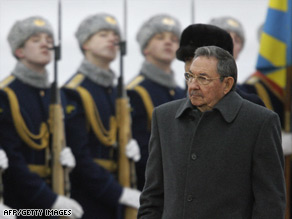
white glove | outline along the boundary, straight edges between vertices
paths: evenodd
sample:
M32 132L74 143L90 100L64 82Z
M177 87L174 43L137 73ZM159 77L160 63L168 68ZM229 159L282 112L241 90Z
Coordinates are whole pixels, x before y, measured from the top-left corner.
M16 216L3 216L4 210L10 210L12 209L2 203L0 205L0 219L16 219Z
M119 203L122 204L135 208L139 209L140 204L139 200L141 192L138 190L125 187L122 192L122 194L119 200Z
M4 170L8 168L9 164L8 166L8 159L6 154L4 150L2 149L0 149L0 169Z
M284 155L291 155L292 153L292 133L288 132L286 132L282 131L282 146Z
M126 148L126 156L131 159L132 159L136 162L140 160L141 157L140 150L139 146L136 140L135 139L131 139L127 145Z
M83 214L84 213L82 208L80 204L76 201L72 199L68 198L64 196L59 195L56 200L52 206L52 209L71 209L72 211L72 215L67 217L73 219L81 218Z
M69 148L68 146L66 147L61 151L60 156L60 162L62 165L63 166L67 167L71 169L73 169L76 165L75 157L74 156L71 150L71 148Z

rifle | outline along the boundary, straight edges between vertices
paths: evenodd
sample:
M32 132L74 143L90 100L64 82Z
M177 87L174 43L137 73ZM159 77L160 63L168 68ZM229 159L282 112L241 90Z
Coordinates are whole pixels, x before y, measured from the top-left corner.
M117 137L119 147L118 170L118 179L120 184L124 187L135 187L136 185L135 168L135 164L127 158L126 153L126 146L131 138L131 124L130 107L128 98L124 87L123 78L123 57L126 53L126 35L125 39L120 41L119 46L120 44L120 75L118 81L118 96L116 100L116 113L118 132L118 139ZM137 209L130 207L125 207L125 219L137 219ZM124 0L124 14L125 34L126 32L126 0Z
M195 24L195 17L194 13L195 9L195 0L191 0L191 7L190 5L191 13L191 24Z
M58 45L54 46L54 54L55 52L54 61L54 80L51 87L51 100L49 110L49 119L51 143L52 148L51 157L52 182L52 187L53 191L59 195L64 195L69 196L70 192L69 170L67 168L63 168L59 160L61 151L66 145L65 135L64 128L64 122L63 120L64 116L60 96L60 91L58 87L57 78L57 69L58 61L61 57L61 0L59 0L58 9L59 15L58 13L59 23L59 30Z

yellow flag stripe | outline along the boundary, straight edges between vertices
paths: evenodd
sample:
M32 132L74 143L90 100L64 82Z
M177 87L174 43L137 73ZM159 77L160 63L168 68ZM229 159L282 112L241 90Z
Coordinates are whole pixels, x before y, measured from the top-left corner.
M276 9L274 10L279 10L285 12L287 12L288 8L288 0L270 0L269 4L269 8Z
M262 33L261 43L260 48L260 55L262 56L274 65L274 66L279 67L285 66L286 62L286 52L287 48L286 44L279 40L266 33Z

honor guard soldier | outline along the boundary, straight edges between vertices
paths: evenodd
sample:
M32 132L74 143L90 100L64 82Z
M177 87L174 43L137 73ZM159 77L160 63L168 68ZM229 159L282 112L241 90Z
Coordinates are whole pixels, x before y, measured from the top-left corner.
M236 61L243 49L245 42L245 32L243 26L240 21L233 17L229 16L223 16L221 17L217 17L210 20L209 24L220 28L228 32L230 35L232 39L233 45L233 56ZM252 93L246 90L245 86L241 85L242 84L237 84L236 91L244 98L261 105L265 106L265 103L260 99L256 93ZM251 99L248 98L251 97Z
M76 167L72 174L71 180L72 184L72 196L83 206L84 212L84 218L92 219L94 218L107 219L122 218L121 214L122 205L138 208L140 192L135 189L125 188L120 185L117 179L117 172L119 167L117 164L118 155L117 140L117 123L115 115L115 101L117 97L117 90L114 84L115 74L110 67L111 62L115 59L118 51L118 45L120 38L120 29L116 19L111 15L104 13L100 13L88 17L81 22L75 35L77 39L84 58L76 73L64 86L63 90L66 94L67 99L66 116L66 128L68 145L77 148L72 151L88 151L87 156L91 157L86 160L87 164L78 164L78 157ZM140 159L139 147L133 139L127 146L127 156L135 161ZM81 168L89 165L91 168ZM83 147L78 149L79 145Z
M138 32L137 36L137 40L140 46L142 54L144 55L145 59L139 74L127 86L129 96L132 110L132 129L133 137L137 140L140 147L141 155L141 160L136 163L136 167L138 186L139 191L143 189L145 178L145 169L148 156L148 144L150 136L150 131L153 108L167 102L185 97L185 91L176 84L174 73L171 68L171 64L175 58L175 53L178 48L181 28L178 20L171 16L163 14L160 14L152 17L144 23Z
M16 22L11 29L8 35L8 40L13 54L17 60L16 65L11 74L0 83L1 90L0 95L0 138L1 144L5 150L9 159L9 167L3 175L4 189L4 203L15 209L72 209L72 214L71 218L79 218L82 214L82 208L76 201L62 195L58 195L52 191L51 186L52 181L51 176L51 143L49 137L49 126L48 122L50 98L50 93L48 77L46 66L51 60L51 50L53 47L53 31L51 26L47 20L39 16L33 16ZM60 154L59 160L62 165L73 169L75 165L75 159L69 147L65 147ZM38 218L49 218L44 215Z
M214 18L208 23L210 24L218 27L228 32L230 35L232 39L233 43L233 57L237 60L244 46L245 42L245 35L243 26L238 20L233 17L228 16L224 16L222 17Z

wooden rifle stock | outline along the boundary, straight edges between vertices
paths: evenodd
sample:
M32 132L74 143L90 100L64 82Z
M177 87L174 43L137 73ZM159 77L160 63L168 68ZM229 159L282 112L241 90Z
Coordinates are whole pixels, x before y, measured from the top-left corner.
M129 103L128 98L124 89L123 88L122 80L120 77L119 84L120 94L116 101L116 114L118 129L118 144L119 148L118 171L118 179L120 184L124 187L129 187L135 188L136 184L135 169L135 165L132 160L131 162L126 155L126 146L131 138L132 137L131 132L131 124L130 107ZM126 206L125 209L125 219L137 219L137 210L138 209Z
M65 134L64 130L63 111L60 101L59 89L57 88L55 83L53 82L51 96L52 94L52 99L49 111L49 119L51 139L52 153L51 165L52 175L52 187L53 191L59 195L64 195L69 196L70 192L70 188L69 173L67 168L63 168L60 162L60 154L62 150L66 145Z
M62 149L66 147L66 143L64 125L64 116L62 107L61 103L60 92L57 81L58 69L58 62L61 58L61 0L58 0L58 39L59 45L54 47L53 49L55 53L54 62L54 81L51 87L51 102L49 112L49 121L51 138L52 154L51 160L52 182L52 188L55 193L59 195L64 195L68 197L70 196L70 190L69 169L62 166L60 162L60 156Z

